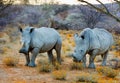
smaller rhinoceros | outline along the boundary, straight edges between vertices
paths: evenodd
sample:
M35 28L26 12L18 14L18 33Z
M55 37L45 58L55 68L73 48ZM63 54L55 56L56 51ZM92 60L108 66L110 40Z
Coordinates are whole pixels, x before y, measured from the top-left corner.
M111 32L110 34L107 30L103 29L99 29L97 28L93 29L87 28L83 30L80 34L79 36L77 33L74 35L74 39L76 44L76 47L74 52L72 56L73 56L73 60L76 61L83 61L85 67L86 65L86 54L89 54L90 55L89 62L89 66L87 67L91 68L95 68L94 61L94 60L96 56L97 55L101 55L103 59L102 64L104 66L106 65L106 61L108 53L108 52L114 41Z
M28 26L24 29L23 29L19 27L19 29L22 35L21 40L21 41L23 44L23 45L19 52L25 54L26 58L26 66L30 66L32 67L36 66L35 63L36 55L37 57L38 53L42 53L47 52L49 59L49 60L52 64L53 60L53 56L52 51L54 48L57 54L57 59L60 64L61 64L61 50L62 42L61 38L59 34L55 29L46 27L36 28L30 27ZM29 53L30 51L32 55L30 59L29 55Z

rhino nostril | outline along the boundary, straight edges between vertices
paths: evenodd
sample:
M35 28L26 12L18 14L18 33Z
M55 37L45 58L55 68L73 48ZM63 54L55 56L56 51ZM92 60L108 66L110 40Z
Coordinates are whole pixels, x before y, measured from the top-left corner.
M23 53L23 51L21 50L19 50L19 53Z
M73 56L74 59L77 59L75 58L77 57Z

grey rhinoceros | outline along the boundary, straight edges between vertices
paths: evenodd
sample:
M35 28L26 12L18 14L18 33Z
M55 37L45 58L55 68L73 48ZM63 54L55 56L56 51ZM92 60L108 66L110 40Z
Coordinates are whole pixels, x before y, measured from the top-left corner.
M60 64L61 64L61 50L62 42L61 38L59 34L55 29L46 27L36 28L30 27L28 26L24 29L23 29L19 27L19 29L21 33L22 37L21 36L21 41L23 44L22 48L18 51L21 53L25 54L26 60L26 66L30 66L32 67L36 66L35 63L36 55L37 57L38 53L42 53L47 52L49 59L50 62L53 62L53 56L52 51L54 48L57 54L57 59ZM32 55L30 59L29 53L30 51Z
M89 54L90 55L89 62L89 66L87 67L91 68L95 68L94 61L94 60L96 56L97 55L101 55L103 59L102 64L104 66L106 65L106 61L108 54L108 52L114 41L113 38L112 34L107 31L108 30L95 28L93 29L87 28L83 30L80 34L79 36L77 33L74 35L74 39L76 44L76 47L72 56L73 56L73 60L76 61L83 61L84 66L86 66L86 54Z

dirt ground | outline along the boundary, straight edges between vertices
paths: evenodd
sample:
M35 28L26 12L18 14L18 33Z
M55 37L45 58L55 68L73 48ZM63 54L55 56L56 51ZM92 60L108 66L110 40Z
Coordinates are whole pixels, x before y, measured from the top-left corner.
M30 67L25 66L25 56L23 54L19 54L18 52L21 46L20 45L19 40L17 40L13 42L7 43L7 45L9 48L5 49L5 53L0 54L0 83L76 83L75 80L76 80L76 76L82 72L91 73L89 74L97 73L95 69L90 69L86 68L82 70L70 70L69 67L72 62L73 62L71 57L68 56L73 52L74 48L73 37L73 33L78 32L76 31L65 31L63 34L63 31L59 31L61 34L63 40L62 55L61 55L63 60L62 65L62 69L66 70L67 71L67 75L66 80L56 80L52 78L51 72L47 73L39 72L37 71L37 67L32 68ZM6 66L4 62L3 64L3 60L5 56L10 56L8 55L16 56L19 60L18 64L16 66L12 67ZM120 83L120 72L119 73L119 75L115 78L109 78L102 76L98 79L101 80L106 80L102 83L105 83L110 80L112 80L111 83ZM39 54L37 57L36 61L36 65L39 60L48 60L48 58L46 54ZM95 63L96 67L100 66L101 62L101 58L99 56L97 57L96 58ZM114 56L111 51L109 54L108 61L114 57ZM2 46L5 47L6 45L4 45ZM87 59L87 63L88 65L88 61ZM109 65L108 62L107 64ZM117 70L119 70L120 71L120 69Z

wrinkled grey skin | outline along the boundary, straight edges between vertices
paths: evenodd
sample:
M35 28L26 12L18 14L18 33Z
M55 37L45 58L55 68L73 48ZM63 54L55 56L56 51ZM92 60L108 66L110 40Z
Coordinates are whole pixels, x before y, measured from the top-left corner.
M103 59L102 64L102 66L105 66L106 65L106 61L108 54L108 52L114 41L112 36L109 32L104 29L99 29L97 28L93 29L87 28L83 30L80 34L79 36L77 33L74 35L74 39L76 44L76 47L72 56L73 56L74 61L83 61L85 67L86 65L86 54L89 54L90 55L89 62L89 66L87 67L91 68L95 68L94 61L94 60L96 56L97 55L101 55Z
M53 60L53 57L54 59L52 52L52 51L54 48L57 54L57 59L60 64L61 64L61 50L62 42L61 38L59 34L55 29L51 28L49 28L44 27L38 28L28 27L30 26L26 27L26 28L22 30L23 29L19 28L22 36L21 39L21 41L23 44L22 48L19 51L19 52L25 54L26 58L26 66L30 66L32 67L36 66L35 63L36 55L37 57L38 53L42 53L47 52L49 59L49 60L52 64ZM29 53L30 51L32 55L30 59Z

